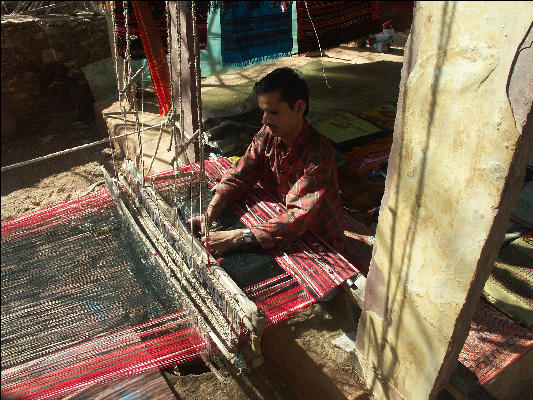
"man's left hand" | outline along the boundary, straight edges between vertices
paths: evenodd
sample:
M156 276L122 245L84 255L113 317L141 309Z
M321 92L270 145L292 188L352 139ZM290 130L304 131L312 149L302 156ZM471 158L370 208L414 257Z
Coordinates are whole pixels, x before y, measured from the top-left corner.
M242 229L235 229L237 230L225 231L214 231L209 233L209 250L213 256L220 256L243 243L242 236ZM202 241L205 245L207 237L202 237Z

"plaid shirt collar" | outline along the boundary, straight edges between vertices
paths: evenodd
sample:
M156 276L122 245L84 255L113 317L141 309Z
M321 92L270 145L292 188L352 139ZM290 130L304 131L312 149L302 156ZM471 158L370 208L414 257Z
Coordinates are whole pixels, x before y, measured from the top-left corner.
M280 156L282 160L286 160L288 161L302 153L303 149L308 141L307 138L311 131L310 126L304 118L304 123L302 128L295 142L288 152L285 151L286 147L281 138L277 137L276 140L276 147Z

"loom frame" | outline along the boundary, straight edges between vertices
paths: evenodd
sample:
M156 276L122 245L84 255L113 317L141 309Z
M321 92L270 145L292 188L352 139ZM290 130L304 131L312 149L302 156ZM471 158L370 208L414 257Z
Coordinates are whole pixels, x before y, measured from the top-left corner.
M198 323L199 328L206 337L213 342L227 361L241 371L247 367L247 361L253 368L264 362L261 353L261 338L265 328L266 318L255 303L251 301L196 238L189 233L184 223L177 217L176 213L162 198L142 175L131 160L126 159L123 164L122 175L118 174L116 178L112 178L102 166L107 188L117 204L119 211L125 222L148 250L161 256L155 258L159 266L169 273L173 286L189 312L193 314ZM205 268L207 265L209 270L205 276L210 280L209 285L218 288L219 293L228 293L226 311L229 311L229 320L217 303L196 277L193 268ZM231 323L235 318L242 323L249 332L249 341L240 341L231 340L231 331L237 329ZM189 254L182 258L174 246L184 244Z

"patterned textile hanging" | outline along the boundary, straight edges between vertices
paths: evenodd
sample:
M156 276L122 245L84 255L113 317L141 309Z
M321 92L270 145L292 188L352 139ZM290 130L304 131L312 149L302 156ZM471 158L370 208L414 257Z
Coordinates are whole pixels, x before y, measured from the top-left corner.
M145 58L142 40L141 40L138 22L134 14L133 2L128 2L128 28L130 36L135 38L130 41L130 53L132 61ZM165 53L168 51L167 46L167 26L165 2L150 1L144 2L148 6L156 25ZM114 1L116 30L115 34L117 37L116 43L118 55L125 59L126 47L126 33L124 9L121 1Z
M149 8L156 25L165 53L168 53L167 44L167 23L165 2L157 1L143 1ZM130 41L130 47L131 59L136 60L145 58L145 56L137 19L133 17L134 13L133 6L133 2L128 2L128 19L130 36L136 37ZM117 43L117 52L123 58L125 57L126 45L126 35L124 11L121 1L105 2L106 3L112 3L115 8L115 12ZM203 7L197 14L197 21L200 49L205 49L207 41L207 8Z
M161 115L167 115L169 111L172 100L170 88L169 68L161 40L156 23L152 15L148 2L133 1L133 7L138 25L140 35L149 67L152 83L159 105Z
M234 8L226 8L221 11L221 25L222 61L224 66L243 66L266 60L270 60L291 55L293 45L292 38L292 4L286 4L273 8L268 1L255 2L256 7L250 7L247 2L241 2Z
M318 35L322 49L331 48L381 30L381 19L379 2L375 1L296 1L298 24L298 54L319 50L316 36Z

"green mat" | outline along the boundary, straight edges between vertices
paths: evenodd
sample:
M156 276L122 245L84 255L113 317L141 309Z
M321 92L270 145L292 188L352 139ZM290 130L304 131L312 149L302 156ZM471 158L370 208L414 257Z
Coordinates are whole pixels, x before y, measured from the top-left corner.
M515 240L503 248L485 285L483 292L483 297L492 304L504 313L529 328L533 323L533 246L521 238Z

